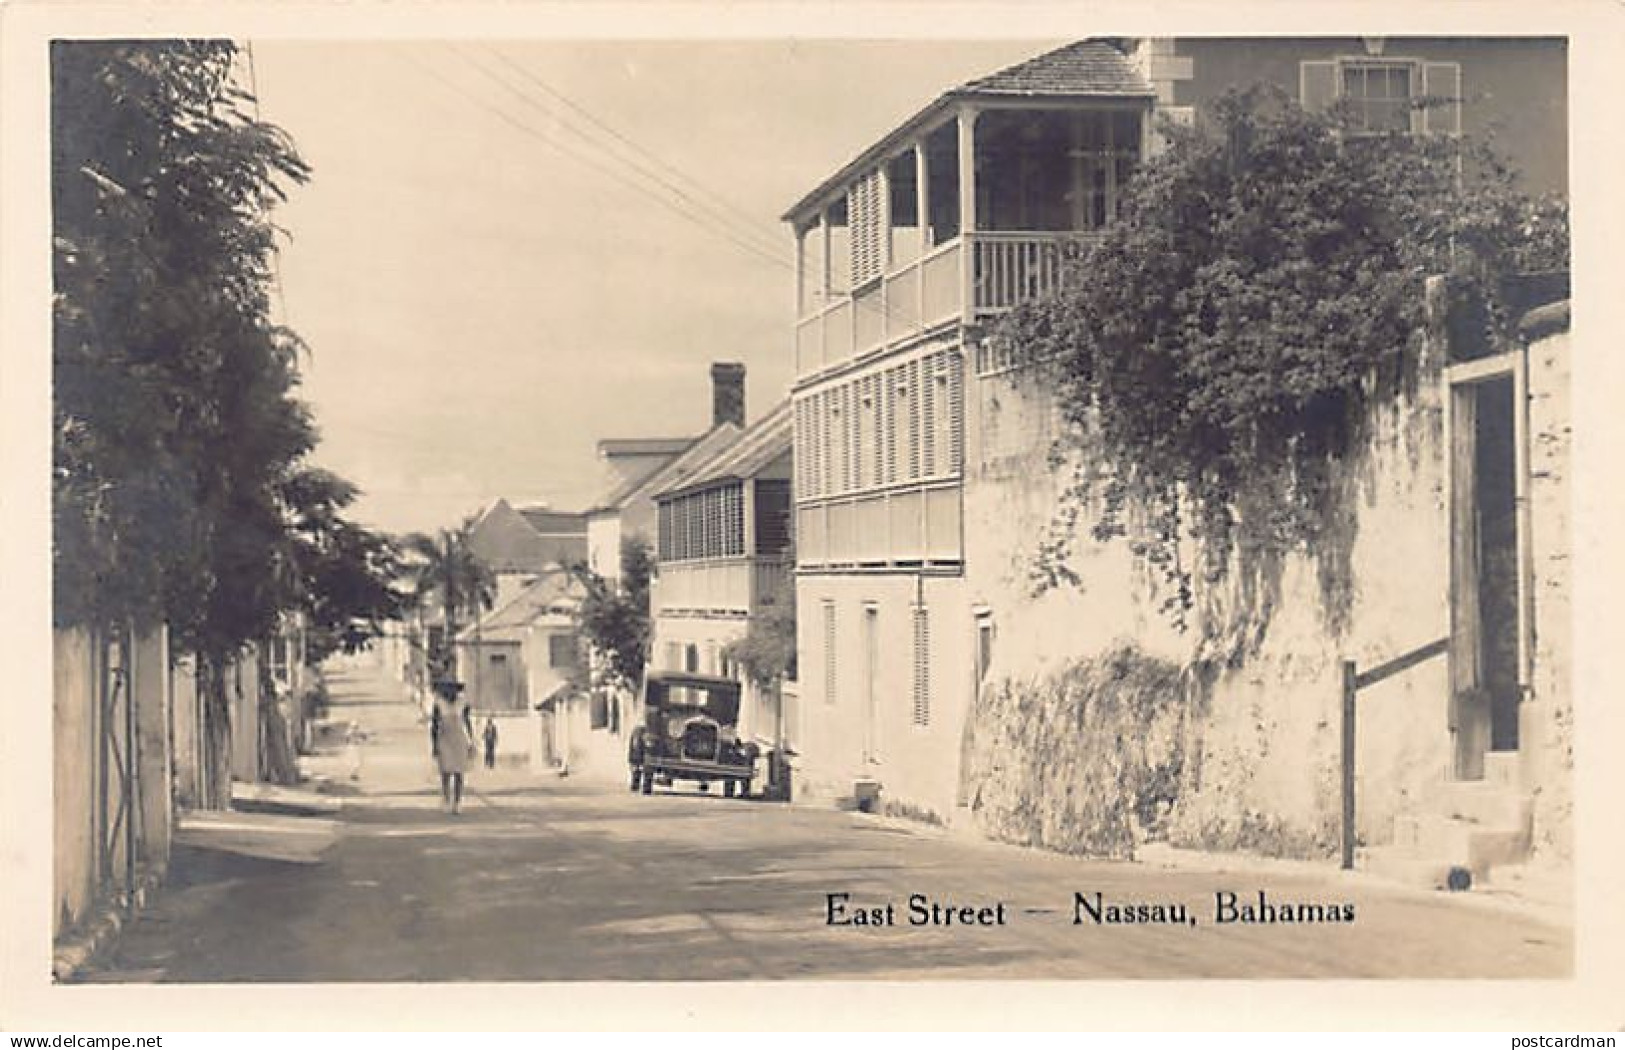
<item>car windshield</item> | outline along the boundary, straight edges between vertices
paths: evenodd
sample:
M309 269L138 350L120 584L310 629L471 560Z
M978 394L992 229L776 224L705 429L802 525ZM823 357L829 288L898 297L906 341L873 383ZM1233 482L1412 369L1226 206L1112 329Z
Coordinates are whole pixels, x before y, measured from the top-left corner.
M703 713L725 726L736 722L739 702L739 687L732 683L708 685L651 680L648 684L648 704L665 710L680 709Z

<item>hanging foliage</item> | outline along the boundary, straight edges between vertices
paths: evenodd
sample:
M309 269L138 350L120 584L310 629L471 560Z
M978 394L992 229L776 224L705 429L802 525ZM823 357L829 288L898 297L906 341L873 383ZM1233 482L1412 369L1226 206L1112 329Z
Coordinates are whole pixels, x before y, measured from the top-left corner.
M1063 450L1089 453L1060 507L1035 572L1041 587L1076 581L1068 563L1081 525L1099 542L1122 538L1163 583L1163 609L1183 628L1201 585L1293 548L1329 554L1331 531L1349 510L1331 468L1351 455L1372 405L1395 397L1416 375L1425 276L1449 272L1478 287L1488 307L1481 322L1495 330L1507 325L1498 282L1511 272L1567 268L1567 208L1520 193L1514 174L1487 144L1454 137L1354 133L1343 113L1310 114L1270 87L1233 92L1216 104L1211 121L1193 128L1164 127L1168 147L1135 175L1123 213L1098 246L1077 261L1062 293L1015 310L993 336L1053 377L1067 424Z

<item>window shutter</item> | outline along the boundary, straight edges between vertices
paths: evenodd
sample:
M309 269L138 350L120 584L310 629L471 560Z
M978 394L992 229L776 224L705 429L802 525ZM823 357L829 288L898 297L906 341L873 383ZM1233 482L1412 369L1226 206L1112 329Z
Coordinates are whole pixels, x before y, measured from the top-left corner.
M822 391L815 395L815 407L814 418L816 431L813 442L814 453L816 457L815 472L815 483L817 494L821 496L828 495L831 490L829 443L830 443L829 410L827 393Z
M907 431L907 476L910 481L922 477L922 464L921 447L922 379L919 359L914 359L906 365L906 374L908 410Z
M948 404L949 442L947 472L957 474L964 470L964 403L965 397L963 385L964 359L958 352L949 353L947 362L948 374Z
M939 405L937 403L938 383L939 355L933 355L924 361L924 374L922 378L922 438L921 475L928 477L940 474L940 458L937 446Z
M913 607L913 684L912 697L913 703L912 722L920 726L927 726L930 722L930 673L928 608L922 605Z
M882 390L881 403L882 415L880 426L882 437L882 484L893 484L897 479L896 449L897 390L898 382L896 369L889 369L880 376Z
M825 600L822 605L823 626L824 701L828 704L835 703L836 662L835 642L836 638L835 607L833 601Z
M882 249L881 176L878 170L861 178L848 192L848 209L850 225L852 280L854 288L880 274L883 264Z
M1460 63L1451 62L1423 63L1422 92L1429 102L1423 112L1423 129L1425 133L1457 136L1461 135L1461 110L1462 100Z
M1337 63L1333 61L1301 61L1300 65L1300 86L1299 101L1304 109L1313 112L1321 111L1330 107L1338 98L1337 81Z

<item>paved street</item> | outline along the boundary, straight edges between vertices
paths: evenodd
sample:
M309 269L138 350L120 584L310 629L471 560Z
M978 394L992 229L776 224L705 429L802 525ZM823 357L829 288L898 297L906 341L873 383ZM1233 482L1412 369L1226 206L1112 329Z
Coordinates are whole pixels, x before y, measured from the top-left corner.
M360 786L334 817L225 813L178 845L168 888L101 965L80 976L87 981L333 981L1003 977L1548 976L1570 971L1570 931L1469 901L1387 887L1336 873L1205 873L1090 861L963 840L930 828L831 810L679 794L633 795L617 783L537 775L514 767L473 773L473 796L456 818L441 812L422 726L391 684L354 671L333 674L334 717L356 719L371 732ZM1214 894L1224 889L1248 904L1263 890L1273 902L1353 903L1353 924L1215 925ZM1111 902L1184 902L1196 924L1074 924L1074 892ZM1005 905L1005 926L908 926L910 894L956 905ZM829 926L826 921L830 893L851 893L850 911L894 903L895 926Z

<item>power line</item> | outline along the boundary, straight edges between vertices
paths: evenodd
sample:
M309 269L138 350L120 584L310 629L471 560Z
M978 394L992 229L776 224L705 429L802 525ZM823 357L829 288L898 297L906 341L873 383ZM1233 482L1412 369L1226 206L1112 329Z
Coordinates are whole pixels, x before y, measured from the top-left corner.
M454 48L454 52L483 76L556 121L565 129L584 141L598 153L587 155L482 99L431 66L407 56L412 64L479 108L495 116L511 126L649 198L713 234L725 238L743 250L793 274L798 270L796 263L777 252L747 241L743 237L757 235L753 229L750 233L714 225L719 207L694 200L694 196L639 164L631 170L680 197L676 202L629 177L622 161L589 134L561 119L557 113L498 75L478 59ZM565 101L618 141L699 188L698 192L709 197L714 194L608 125L533 78L526 77ZM857 308L903 323L908 321L894 305L881 303L878 297L852 297L848 300Z
M653 192L646 186L630 179L623 170L574 149L568 144L474 95L460 84L420 61L407 57L413 65L448 87L460 96L518 130L642 195L651 199L705 230L730 241L743 250L775 266L794 271L794 262L747 241L729 229L719 228L693 209ZM482 68L480 72L509 92L525 96L499 77Z
M536 74L489 45L477 45L527 81L564 105L632 153L676 181L687 184L690 190L707 199L694 202L755 236L758 232L759 219L749 215L680 169L651 152L542 79ZM682 188L673 185L664 178L661 182L686 199L693 200Z

